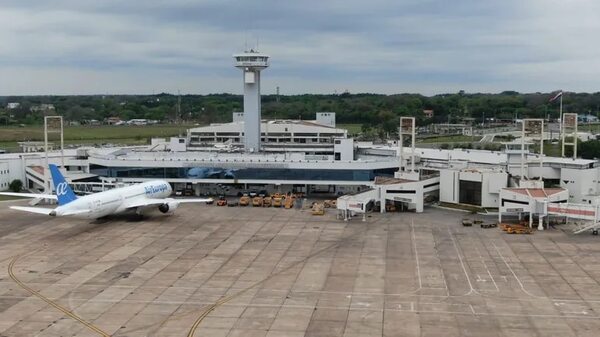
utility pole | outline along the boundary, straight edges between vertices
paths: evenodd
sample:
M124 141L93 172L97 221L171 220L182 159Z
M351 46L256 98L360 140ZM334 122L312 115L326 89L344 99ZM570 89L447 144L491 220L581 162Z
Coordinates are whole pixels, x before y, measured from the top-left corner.
M176 116L175 121L177 125L179 123L179 119L181 115L181 99L180 92L178 89L178 97L176 109Z

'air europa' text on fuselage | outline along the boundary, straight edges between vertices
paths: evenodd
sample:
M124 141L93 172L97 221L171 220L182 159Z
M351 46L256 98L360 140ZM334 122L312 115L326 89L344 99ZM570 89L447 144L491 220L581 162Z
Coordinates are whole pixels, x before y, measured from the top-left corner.
M163 192L168 190L168 186L165 184L160 184L162 185L150 186L145 186L145 193L148 194L154 194Z

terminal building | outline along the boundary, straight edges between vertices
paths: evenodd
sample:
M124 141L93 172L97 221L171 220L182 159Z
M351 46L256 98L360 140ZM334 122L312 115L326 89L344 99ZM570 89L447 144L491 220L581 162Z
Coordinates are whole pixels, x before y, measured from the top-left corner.
M594 205L600 204L600 168L596 160L541 156L530 151L528 143L506 143L503 151L415 148L415 120L411 117L401 117L400 139L381 144L354 141L346 130L336 127L335 112L316 112L316 120L263 120L260 115L260 72L268 67L268 56L254 51L234 55L236 67L243 70L244 112L234 112L230 123L215 124L190 129L185 137L174 137L170 139L153 139L149 146L90 148L64 151L64 158L55 150L48 154L48 162L63 166L67 178L78 191L87 192L121 184L137 183L153 179L166 179L179 194L201 196L236 195L245 191L293 192L330 197L337 196L346 216L351 212L364 213L371 210L405 210L422 212L427 204L436 203L521 212L543 209L564 209L556 206L541 208L535 205L545 198L547 202L564 202ZM43 152L0 154L0 189L8 189L7 184L14 179L21 179L28 190L43 190L47 177L45 166L46 158ZM523 202L530 202L530 207L513 207ZM410 146L406 146L405 135L410 138Z
M422 211L427 203L463 204L484 208L497 208L508 201L501 198L513 188L520 188L523 180L538 184L532 189L543 187L562 188L568 202L595 205L600 202L600 168L596 160L549 157L543 158L525 148L523 155L510 144L502 151L455 149L449 150L402 147L402 160L398 143L378 144L358 142L346 136L334 137L334 143L325 151L318 144L306 143L303 151L263 151L259 153L247 153L241 149L187 150L192 139L176 138L149 146L66 149L64 159L57 150L49 153L49 162L65 166L68 180L81 190L91 184L97 190L103 186L135 183L158 178L172 182L174 190L189 195L236 195L239 191L264 190L272 192L301 192L310 195L334 196L353 195L349 202L361 200L363 211L367 211L371 204L394 204L396 209ZM24 181L27 188L33 190L43 190L45 157L43 152L33 153L12 153L0 154L0 189L7 190L11 180L18 179ZM514 196L518 202L525 196L521 193ZM520 158L525 158L524 166L515 161ZM414 161L415 171L410 171L410 161Z
M335 128L335 112L317 112L315 120L310 121L292 120L262 120L260 125L261 135L260 143L262 152L300 152L313 155L328 155L333 154L334 143L336 139L347 139L347 130ZM233 122L227 123L213 124L188 130L187 137L187 149L191 151L217 151L222 149L239 150L244 149L245 125L243 113L233 112Z

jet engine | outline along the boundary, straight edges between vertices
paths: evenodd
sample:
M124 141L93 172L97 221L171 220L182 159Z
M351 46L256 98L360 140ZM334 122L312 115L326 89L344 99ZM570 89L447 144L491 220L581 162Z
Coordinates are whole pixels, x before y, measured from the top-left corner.
M159 211L165 214L169 213L169 214L174 212L177 208L179 204L180 203L174 202L168 202L158 206Z

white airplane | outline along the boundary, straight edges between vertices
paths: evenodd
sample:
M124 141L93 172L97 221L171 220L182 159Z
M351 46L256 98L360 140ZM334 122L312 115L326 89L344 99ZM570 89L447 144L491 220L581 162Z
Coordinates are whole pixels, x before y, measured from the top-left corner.
M172 192L172 188L168 182L161 180L156 180L79 197L76 196L56 166L51 163L49 166L55 188L55 195L49 194L16 193L6 192L0 192L0 195L4 195L57 200L59 206L53 209L48 208L13 206L9 207L17 210L53 216L69 216L87 219L97 219L109 215L133 211L139 214L156 206L161 213L171 214L176 210L180 203L192 203L209 202L213 199L177 199L169 198Z

